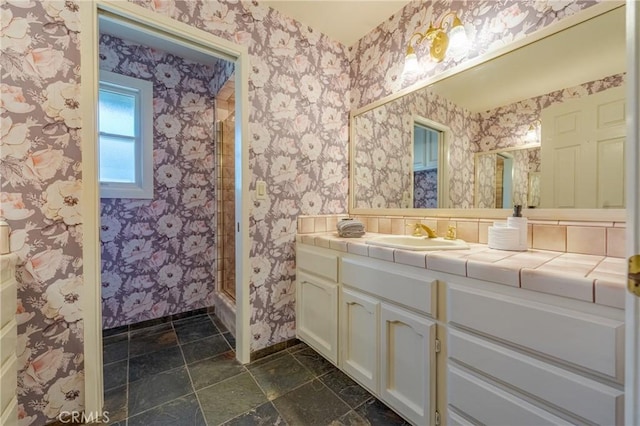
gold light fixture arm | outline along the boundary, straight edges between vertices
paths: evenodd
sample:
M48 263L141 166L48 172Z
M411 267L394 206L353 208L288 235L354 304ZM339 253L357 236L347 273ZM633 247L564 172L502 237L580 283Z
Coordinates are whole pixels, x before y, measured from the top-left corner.
M445 31L445 27L452 28L462 24L462 23L455 12L451 11L444 15L440 20L440 24L435 26L433 21L430 23L429 27L424 33L416 32L410 37L407 47L406 55L415 54L415 50L413 46L415 39L415 45L422 43L425 39L431 41L431 45L429 51L432 58L437 62L441 62L445 57L447 49L449 45L449 37ZM448 18L452 18L451 22L447 22Z

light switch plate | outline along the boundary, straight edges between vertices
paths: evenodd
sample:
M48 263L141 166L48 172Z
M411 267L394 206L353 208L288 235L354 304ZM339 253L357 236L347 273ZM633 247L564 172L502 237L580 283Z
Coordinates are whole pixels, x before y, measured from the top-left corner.
M259 179L256 183L256 199L260 200L262 199L266 199L267 193L267 189L266 182Z

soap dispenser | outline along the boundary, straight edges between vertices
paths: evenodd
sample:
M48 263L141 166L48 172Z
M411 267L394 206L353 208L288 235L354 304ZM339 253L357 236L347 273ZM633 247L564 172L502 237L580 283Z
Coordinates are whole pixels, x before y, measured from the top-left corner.
M514 205L514 210L512 216L507 218L507 226L511 228L517 228L519 231L519 241L518 246L513 249L517 250L524 251L528 250L528 222L527 218L522 216L522 205Z

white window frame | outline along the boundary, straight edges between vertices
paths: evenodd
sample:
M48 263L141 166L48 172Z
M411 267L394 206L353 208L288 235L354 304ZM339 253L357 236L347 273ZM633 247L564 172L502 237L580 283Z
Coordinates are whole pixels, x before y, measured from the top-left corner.
M135 153L136 157L135 164L135 183L109 182L100 181L100 198L116 198L153 199L153 86L152 82L101 70L99 86L100 90L106 89L119 93L135 96Z

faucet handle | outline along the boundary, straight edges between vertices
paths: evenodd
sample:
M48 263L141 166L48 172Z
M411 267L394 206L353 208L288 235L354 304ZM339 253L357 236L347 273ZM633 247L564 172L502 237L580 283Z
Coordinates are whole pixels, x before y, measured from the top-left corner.
M407 223L406 226L407 227L412 227L413 229L412 235L415 236L422 236L422 234L420 224L419 222L415 222L414 224Z
M445 239L450 240L455 240L456 238L456 227L453 225L449 225L448 228L445 238Z

